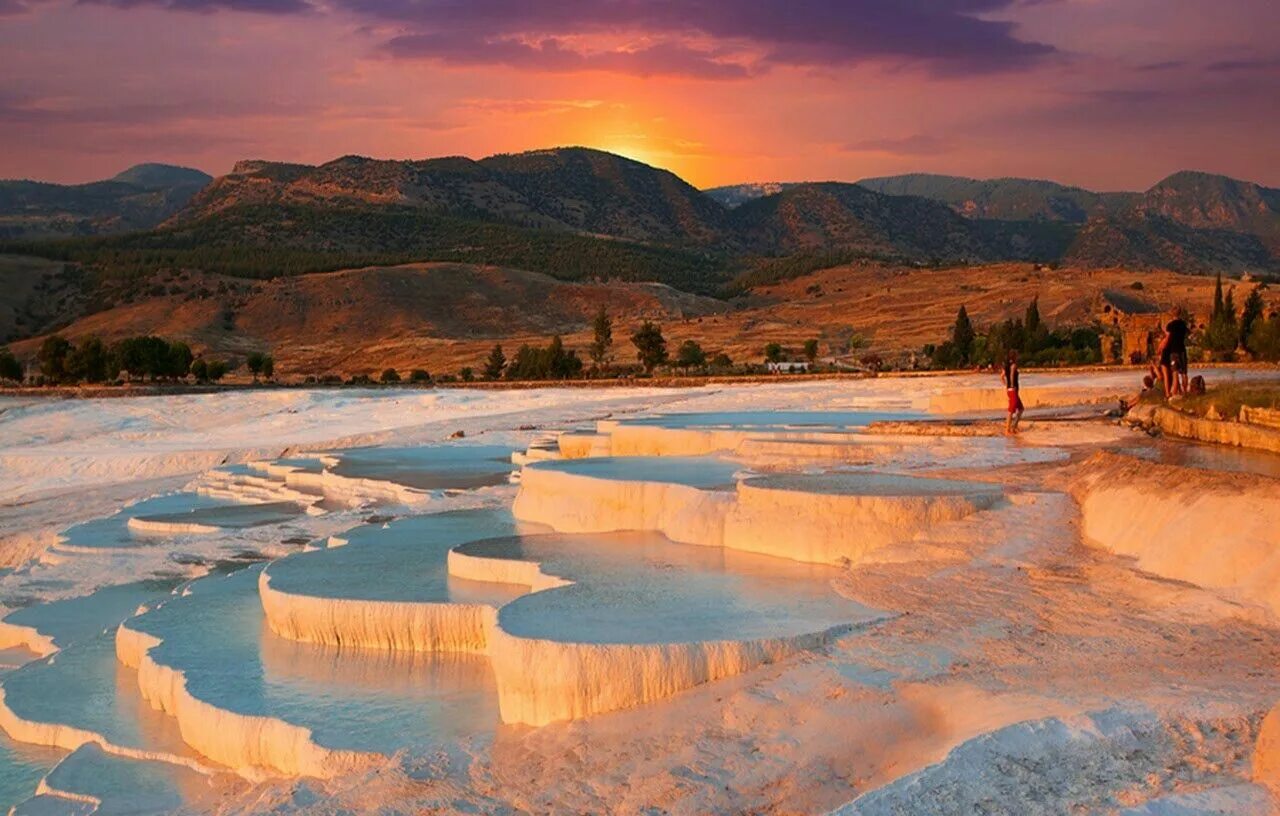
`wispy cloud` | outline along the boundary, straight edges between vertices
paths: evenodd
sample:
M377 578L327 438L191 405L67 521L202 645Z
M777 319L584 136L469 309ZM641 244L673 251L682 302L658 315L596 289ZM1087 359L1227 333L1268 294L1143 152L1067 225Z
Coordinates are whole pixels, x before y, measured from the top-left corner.
M429 59L456 66L500 66L557 73L589 71L620 73L642 76L684 76L705 79L745 79L752 73L746 65L721 58L717 53L692 47L673 41L664 41L642 47L595 50L572 48L557 38L547 38L533 43L513 38L490 39L486 38L466 39L450 33L433 32L401 35L386 42L385 51L393 57L403 59Z
M1207 71L1218 73L1267 72L1280 71L1280 57L1274 58L1224 60L1211 63L1206 67Z
M1183 60L1168 60L1158 62L1148 63L1137 66L1137 70L1141 72L1156 73L1180 69L1188 65L1187 61Z

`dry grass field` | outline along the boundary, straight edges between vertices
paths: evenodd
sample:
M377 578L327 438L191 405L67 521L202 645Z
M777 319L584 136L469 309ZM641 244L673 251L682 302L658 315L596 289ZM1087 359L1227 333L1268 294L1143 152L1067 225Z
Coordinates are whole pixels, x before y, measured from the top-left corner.
M189 342L196 351L233 358L255 350L271 351L285 379L329 373L343 375L423 368L435 374L455 373L464 366L479 367L492 345L501 342L509 358L522 343L545 344L555 333L585 356L592 316L602 305L614 316L614 362L631 362L630 334L645 319L660 323L672 352L686 339L697 340L710 355L723 350L736 362L760 362L765 344L776 342L798 353L805 339L818 338L822 357L842 352L852 332L865 341L856 355L875 354L891 362L905 362L925 344L945 340L959 308L965 306L979 331L996 321L1021 315L1036 296L1042 316L1053 327L1091 324L1102 292L1116 289L1167 307L1183 305L1196 315L1208 314L1215 279L1162 272L1124 270L1036 269L1025 263L937 269L855 264L820 271L790 281L758 288L730 302L684 293L658 284L568 283L535 273L458 264L417 264L398 267L361 269L256 282L197 276L173 284L166 294L92 314L71 323L60 332L71 339L93 334L108 340L133 334L152 333ZM14 344L16 353L33 355L40 338ZM1254 284L1234 280L1237 304ZM1280 297L1264 289L1270 309L1280 307ZM193 291L227 291L211 297L193 297Z

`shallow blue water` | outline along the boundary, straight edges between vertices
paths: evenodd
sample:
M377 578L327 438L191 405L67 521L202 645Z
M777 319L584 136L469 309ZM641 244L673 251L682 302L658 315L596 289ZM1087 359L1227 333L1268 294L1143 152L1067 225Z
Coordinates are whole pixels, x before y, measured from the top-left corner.
M540 562L545 572L574 581L574 585L524 596L501 608L498 619L505 630L520 636L566 642L609 643L673 643L707 640L742 640L802 634L865 621L876 613L837 594L830 586L839 569L723 549L675 543L654 532L573 535L554 534L500 538L460 546L459 551L470 555Z
M872 496L918 496L987 495L1001 493L999 486L985 483L947 479L929 478L861 471L814 474L784 474L753 477L748 484L772 489L829 495Z
M7 813L11 807L25 800L34 793L40 781L65 755L64 751L13 742L0 730L0 811Z
M68 545L90 548L121 548L148 546L151 542L148 538L135 536L127 527L128 519L137 516L164 516L208 508L233 507L237 505L233 502L202 496L194 493L178 492L149 498L129 506L113 515L72 526L62 533Z
M509 510L468 510L402 518L386 524L365 525L344 533L345 546L291 555L268 566L273 588L286 592L336 598L422 602L449 601L505 603L523 590L505 585L465 581L447 576L447 553L455 545L483 538L515 534L524 526L514 520Z
M172 754L188 754L173 721L154 709L139 695L136 672L120 664L116 658L114 634L113 630L68 646L53 656L19 668L5 677L3 683L7 704L22 718L38 722L65 724L101 735L113 744L133 748L162 750Z
M1162 444L1123 446L1116 448L1117 452L1178 466L1220 471L1250 473L1280 479L1280 454L1263 451L1162 439Z
M238 504L197 508L182 512L138 515L139 520L172 524L196 524L229 529L240 529L286 522L304 513L303 506L294 502L272 502L266 503Z
M140 605L166 597L179 582L175 580L154 579L101 588L88 595L38 604L13 611L3 618L8 622L31 627L53 638L57 646L64 647L76 642L93 638L134 614Z
M142 761L115 756L90 743L67 755L47 776L49 786L60 793L97 799L103 803L94 813L123 815L170 814L180 812L191 805L193 799L210 798L211 789L208 780L194 771L162 761ZM71 809L67 798L45 794L20 803L13 816L47 816L85 811Z
M137 694L136 675L116 662L113 635L116 624L134 614L139 605L168 597L177 581L150 580L100 589L90 595L35 605L11 612L5 619L10 622L33 627L52 638L61 651L51 657L37 660L8 673L2 678L7 704L19 715L36 721L62 723L93 730L125 745L182 750L175 731L169 729ZM65 755L65 751L15 743L0 733L0 808L7 808L32 796L41 777Z
M369 448L345 450L336 454L340 460L332 469L334 473L346 477L375 479L426 490L451 489L469 489L506 483L513 468L510 460L512 448L488 445L454 444L401 448Z

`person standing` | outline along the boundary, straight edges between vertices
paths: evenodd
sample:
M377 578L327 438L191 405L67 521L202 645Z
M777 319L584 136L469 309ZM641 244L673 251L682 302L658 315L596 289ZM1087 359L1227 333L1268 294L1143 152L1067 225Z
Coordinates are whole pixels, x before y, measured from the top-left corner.
M1183 311L1180 307L1175 310L1173 319L1164 327L1164 336L1158 348L1159 369L1166 399L1177 394L1185 394L1187 390L1188 365L1186 341L1190 330L1183 316Z
M1020 398L1020 388L1017 350L1010 349L1007 353L1002 372L1002 381L1006 389L1008 401L1008 417L1006 423L1006 435L1017 435L1018 427L1024 411L1024 406Z

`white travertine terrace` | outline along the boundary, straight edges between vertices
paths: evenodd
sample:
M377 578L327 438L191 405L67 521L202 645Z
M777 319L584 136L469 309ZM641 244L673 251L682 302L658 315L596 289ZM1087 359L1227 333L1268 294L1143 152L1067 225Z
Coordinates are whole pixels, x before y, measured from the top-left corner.
M737 487L736 499L724 521L723 547L817 563L841 564L862 562L879 550L912 538L916 533L935 524L954 521L996 505L1002 494L998 488L981 484L864 473L764 476L743 480Z
M545 524L555 530L568 533L594 533L624 530L652 530L661 532L673 541L719 547L724 538L724 521L736 498L731 491L704 488L679 482L605 478L581 473L572 460L564 463L552 462L531 465L523 468L520 487L512 511L521 520Z
M128 520L128 528L135 533L158 536L173 535L191 535L210 534L219 532L223 529L215 525L192 522L156 520L134 517Z
M496 610L490 606L456 603L363 601L292 596L272 590L266 572L259 583L264 607L275 633L295 639L404 650L482 652L490 657L494 670L503 722L537 725L625 708L661 699L699 684L737 674L827 642L828 631L768 639L660 644L608 644L566 643L514 636L498 625ZM448 557L449 574L469 580L518 584L536 592L569 586L571 582L542 572L536 562L480 557L453 550Z
M332 539L325 550L297 554L266 566L259 579L259 595L268 626L280 637L311 643L403 651L484 653L497 605L520 593L505 588L495 594L482 583L471 598L464 587L451 584L448 570L449 548L460 542L518 532L515 520L506 512L476 510L411 517L383 526L362 526Z
M315 743L309 729L272 717L238 713L197 698L188 691L186 673L157 661L151 651L163 644L161 639L132 627L127 621L116 630L117 657L122 664L137 671L139 690L144 699L176 719L184 741L206 757L248 775L273 774L312 776L327 778L368 766L377 756L356 751L330 749Z
M0 649L8 649L16 647L25 648L40 656L47 656L56 652L58 648L53 637L49 634L42 632L35 626L20 624L0 619Z
M816 563L841 564L862 560L878 549L910 539L918 530L938 522L955 520L995 505L1001 494L998 488L980 484L866 473L753 477L739 481L734 490L707 489L673 481L626 479L626 460L604 459L601 463L618 462L618 479L583 469L575 460L527 465L513 510L519 519L545 524L560 532L607 532L625 530L657 530L677 542L729 548Z
M1098 453L1083 466L1071 485L1082 511L1082 531L1086 541L1111 552L1135 558L1139 567L1155 574L1229 591L1241 600L1260 605L1280 617L1280 482L1260 477L1165 465L1108 453Z
M755 440L768 439L799 443L856 444L860 441L847 431L823 429L750 429L726 427L675 427L652 424L618 423L609 434L608 452L612 456L701 456L725 452L736 453L745 444ZM603 443L597 443L596 449L603 449Z
M16 713L7 701L4 688L0 687L0 727L13 739L22 742L74 751L85 745L98 745L105 751L120 756L141 760L166 762L202 773L210 772L209 766L191 758L177 755L168 752L115 744L104 735L90 730L59 722L44 722L25 718Z
M520 592L547 592L572 586L573 582L542 570L537 562L469 552L461 533L495 525L493 518L445 513L422 521L413 548L374 542L298 555L267 567L259 580L259 593L270 629L283 637L310 642L415 651L456 651L488 654L495 670L502 718L508 722L538 724L645 703L700 683L741 672L826 641L830 627L779 637L696 640L684 643L575 643L520 636L503 627L497 610L506 602L471 603L433 578L435 549L442 542L452 548L439 551L439 569L455 579L481 586L516 585ZM729 486L738 467L736 463L700 460L686 462L686 485L631 481L620 488L673 493L653 501L624 496L617 507L640 513L629 520L635 529L681 529L699 544L722 536L718 524L734 495L729 491L704 490L692 485ZM306 572L294 576L288 590L278 583L276 571L297 569L305 564L313 575L355 572L339 597L321 587L308 588ZM388 593L384 577L398 565L409 566L428 583ZM384 576L383 586L361 593L358 582ZM536 480L545 474L541 466L529 466L523 473ZM559 492L570 512L575 492ZM659 512L663 506L684 508L670 517ZM589 468L609 463L595 460L576 465ZM700 503L724 506L698 512ZM681 465L679 460L664 460L661 467ZM639 470L653 459L631 463ZM709 516L713 529L701 526Z
M507 632L495 617L488 635L488 654L493 664L503 722L536 725L632 707L665 698L697 685L738 674L824 644L830 635L847 627L789 637L735 641L731 640L672 643L576 643L521 637ZM537 562L470 554L465 546L449 552L449 573L473 580L520 584L538 592L570 586L572 582L545 572Z
M498 683L499 703L503 722L537 726L561 720L579 718L661 700L697 685L736 675L826 643L831 633L817 632L799 636L741 641L705 641L661 644L573 643L515 637L497 626L492 636L489 653Z
M1123 394L1124 388L1114 383L1100 383L1090 387L1070 386L1022 387L1019 393L1026 408L1058 407L1111 403L1116 402ZM956 388L932 395L929 400L929 412L939 414L953 414L1003 411L1007 406L1007 394L998 384L991 387L967 388Z
M612 455L611 438L609 433L567 432L559 435L557 442L557 450L561 457L570 459ZM537 459L531 457L520 464L526 464Z
M472 555L455 548L448 553L447 569L450 576L478 582L509 584L528 588L532 593L567 586L573 583L561 577L545 573L537 562ZM496 616L492 622L496 626Z
M871 439L858 432L867 424L891 415L869 412L783 412L777 415L750 412L745 414L711 415L678 415L637 419L611 419L598 421L593 432L572 431L561 434L558 442L560 457L568 459L593 457L668 456L704 456L712 454L750 456L753 451L774 456L784 455L788 444L797 445L797 459L828 457L850 463L865 461L867 457L894 451L905 440Z
M327 466L320 470L256 461L246 464L249 471L263 475L228 474L215 471L205 476L198 490L202 495L244 501L297 501L312 505L324 499L356 506L370 502L382 502L410 506L422 505L430 500L430 492L388 481L341 476L328 469L336 458L326 457L320 461Z
M151 733L131 722L132 707L113 696L101 698L115 690L116 677L112 644L101 628L142 610L138 604L168 592L164 583L143 581L134 584L109 586L87 596L76 597L14 611L0 629L14 638L24 635L28 647L39 646L44 659L30 662L5 676L0 691L0 728L17 741L75 751L86 745L96 745L109 754L133 760L162 762L203 774L210 772L210 766L183 751L180 744Z
M225 529L245 528L285 522L310 509L310 505L303 505L290 501L242 504L199 508L180 513L131 516L126 524L130 531L145 535L183 535L216 533Z
M678 419L600 420L594 432L566 432L559 435L559 459L619 457L704 457L710 455L730 456L749 464L772 469L809 467L829 463L833 465L875 465L905 454L919 460L939 461L973 455L974 444L971 439L957 439L941 432L954 429L918 420L904 422L865 416L866 425L850 424L859 421L858 415L817 413L811 422L784 422L736 427L711 422L684 424ZM523 457L520 464L529 465L549 457Z
M103 727L81 707L45 704L38 674L0 690L0 726L19 740L70 747L100 745L117 756L161 760L207 773L219 762L247 777L355 775L373 786L401 784L364 772L394 754L426 744L402 715L434 706L400 691L438 684L422 654L459 662L455 686L482 692L487 719L470 718L442 682L439 703L467 729L443 742L486 763L485 738L499 722L537 726L646 704L838 641L816 657L725 689L725 707L703 718L697 709L721 691L670 702L652 718L694 722L657 752L727 712L777 745L823 741L820 727L800 723L885 708L853 739L897 740L907 728L938 732L918 743L938 764L924 777L944 785L952 774L982 796L989 778L971 767L1009 712L990 713L1009 693L990 693L994 705L965 705L962 688L975 655L1025 649L1026 663L1000 664L1006 690L1037 681L1041 663L1054 675L1034 691L1048 696L1065 687L1061 706L1075 707L1086 684L1058 684L1077 654L1051 662L1036 647L1096 638L1120 649L1080 653L1124 683L1133 679L1117 666L1154 642L1158 654L1133 673L1158 664L1162 633L1177 651L1202 642L1223 650L1179 666L1155 681L1153 696L1203 701L1194 673L1222 654L1245 662L1253 629L1223 625L1221 643L1181 636L1197 609L1178 609L1165 627L1159 610L1139 603L1135 627L1109 621L1080 637L1077 624L1037 629L1038 602L1062 604L1063 615L1124 610L1134 583L1115 603L1100 579L1059 591L1057 569L1080 540L1134 559L1141 570L1220 590L1216 594L1143 576L1135 579L1249 623L1262 619L1240 601L1280 615L1279 482L1108 455L1052 468L1004 471L988 476L1021 486L1007 503L997 485L898 475L883 470L998 468L1040 448L1136 448L1155 444L1108 424L1041 423L1017 441L959 435L989 428L881 426L876 432L822 421L714 425L704 415L695 422L608 420L593 430L540 439L512 460L523 466L514 513L564 534L517 527L506 512L507 489L474 497L518 528L500 535L469 521L448 542L421 531L396 539L398 525L450 514L419 515L428 490L336 473L337 455L253 464L201 480L201 493L242 503L290 501L319 510L381 501L410 506L411 515L334 532L342 517L289 530L290 538L330 544L243 572L237 603L210 611L192 583L186 621L161 625L142 607L106 641L121 664L135 668L139 695L164 713L167 745L151 735L131 742L115 716ZM1219 702L1245 709L1230 756L1241 767L1218 771L1223 754L1189 755L1186 766L1211 757L1218 778L1243 773L1280 794L1280 706L1258 721L1275 700L1269 677L1245 681L1235 665ZM703 559L743 583L808 568L827 615L810 611L779 627L773 612L797 601L758 585L721 604L697 576L673 593L658 584ZM859 779L863 805L921 813L935 799L906 773L900 755ZM57 656L63 677L76 676L64 638L17 609L0 623L0 644ZM652 755L609 759L619 776L589 792L660 797L674 776L637 782ZM520 749L565 748L583 731L599 733L645 721L648 711L586 726L516 733ZM839 606L852 596L894 607L903 578L916 606L880 631L840 636L878 618ZM141 510L119 529L170 535L203 531L159 510ZM1015 762L1047 745L1019 716L998 747ZM710 749L714 773L737 773L750 760L699 740L690 739L693 754ZM689 544L687 559L626 538L646 529ZM1017 614L993 618L984 587L1031 602ZM780 760L811 769L845 734L810 750L808 743ZM51 782L40 790L91 809L103 801ZM1073 493L1081 513L1062 494L1042 513L1011 512L1043 501L1045 485ZM380 705L411 742L392 744L374 712ZM909 560L903 567L842 572L832 565ZM953 398L962 407L1004 396L984 387ZM1111 578L1128 561L1094 554L1099 576ZM1008 783L1045 778L1052 754ZM938 627L946 613L971 609L977 621ZM351 690L372 689L370 709L351 704ZM1121 749L1129 750L1128 716L1116 716ZM935 588L951 592L936 615L929 610ZM715 791L697 802L705 811L725 803ZM968 725L949 722L955 709L973 708ZM958 558L940 570L930 560L944 550ZM1121 791L1142 805L1142 780ZM245 695L239 680L255 676L264 684ZM1051 520L1052 547L1034 553ZM88 543L55 555L107 551ZM541 772L556 759L525 754ZM938 696L901 704L925 686ZM137 707L132 675L122 692ZM739 560L771 561L751 572ZM1058 777L1075 786L1079 768ZM676 810L693 800L662 800Z
M211 807L218 797L216 785L210 773L167 762L120 756L89 742L64 757L41 780L32 797L13 806L10 816L47 816L79 814L153 814L187 812Z
M203 475L197 483L196 490L199 495L238 502L266 502L289 501L305 506L312 506L324 497L314 492L304 492L287 485L287 475L298 469L294 466L277 466L270 463L250 462L243 467L248 473L220 470L211 471Z
M485 604L334 598L281 591L272 587L269 571L264 569L259 579L259 593L269 626L279 636L303 642L377 649L417 651L485 652L495 615L494 607Z
M460 545L450 555L450 570L477 579L520 582L534 591L502 607L490 635L488 653L494 669L502 721L534 725L582 717L656 701L701 684L745 672L827 643L831 637L877 616L873 611L826 594L816 569L748 554L726 560L702 547L683 547L655 534L634 533L603 538L591 535L543 535L487 540ZM690 620L683 608L691 596L705 602L727 590L737 607L716 611L717 601ZM723 571L732 574L729 591L709 578ZM666 626L653 620L655 615L673 615ZM794 606L770 607L786 596ZM805 585L808 595L792 594ZM617 569L624 564L634 565L620 574Z

